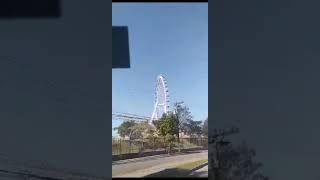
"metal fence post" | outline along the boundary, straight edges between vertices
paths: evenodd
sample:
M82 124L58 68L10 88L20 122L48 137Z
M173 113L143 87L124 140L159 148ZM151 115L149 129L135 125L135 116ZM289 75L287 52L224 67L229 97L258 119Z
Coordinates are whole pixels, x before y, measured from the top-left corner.
M144 147L144 139L142 137L141 147L139 151L141 151L139 152L143 151Z
M182 149L184 149L184 145L183 144L184 138L181 138L181 145Z
M120 145L119 152L120 156L122 154L121 149L122 148L121 139L117 140L121 143L118 144Z

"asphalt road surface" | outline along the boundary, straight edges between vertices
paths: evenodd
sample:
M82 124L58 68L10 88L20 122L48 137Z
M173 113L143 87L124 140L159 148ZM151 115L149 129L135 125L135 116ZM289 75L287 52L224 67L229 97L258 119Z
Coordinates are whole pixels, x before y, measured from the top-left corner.
M113 162L112 167L112 171L113 177L142 177L145 175L160 171L169 168L182 164L199 160L203 159L208 158L208 151L206 150L202 150L200 151L195 151L187 153L184 153L172 155L160 155L145 157L126 160L116 161Z

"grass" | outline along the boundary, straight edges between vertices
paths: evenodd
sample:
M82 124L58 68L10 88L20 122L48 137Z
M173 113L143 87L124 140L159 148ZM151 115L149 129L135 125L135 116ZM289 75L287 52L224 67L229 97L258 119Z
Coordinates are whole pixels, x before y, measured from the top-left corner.
M194 162L188 163L181 165L177 166L176 168L182 169L191 170L204 164L207 164L208 163L208 159L201 159L203 160L199 160Z
M167 169L153 174L146 176L147 178L162 177L189 177L189 175L194 169L202 166L203 165L208 164L208 159L201 159L203 160L198 160L193 162L187 163L177 166L173 168Z

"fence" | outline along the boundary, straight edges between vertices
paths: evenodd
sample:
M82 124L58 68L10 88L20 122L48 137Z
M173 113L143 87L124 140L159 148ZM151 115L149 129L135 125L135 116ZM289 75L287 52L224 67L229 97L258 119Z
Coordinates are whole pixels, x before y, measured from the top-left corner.
M168 143L165 138L153 138L137 140L128 140L117 138L113 138L112 141L112 155L128 154L133 153L137 153L155 151L159 151L164 150L168 147ZM183 149L198 147L207 147L208 145L208 139L206 138L180 138L180 148ZM174 143L174 148L178 148L179 144L177 140Z

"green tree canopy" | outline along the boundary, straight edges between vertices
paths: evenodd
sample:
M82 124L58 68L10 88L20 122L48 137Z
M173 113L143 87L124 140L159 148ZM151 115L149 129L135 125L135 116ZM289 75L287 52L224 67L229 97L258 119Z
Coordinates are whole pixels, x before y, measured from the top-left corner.
M186 131L185 127L185 123L189 123L188 122L193 120L193 116L192 116L190 111L188 107L182 104L184 103L182 102L178 103L175 103L174 106L174 112L178 122L178 125L181 131Z
M179 102L181 103L175 103L174 106L174 112L178 122L178 126L180 130L180 132L183 132L191 136L198 136L202 134L202 125L201 127L202 121L197 121L193 120L193 117L188 107L183 104L183 102Z
M133 121L126 121L124 122L119 126L113 129L116 130L121 137L125 137L126 136L130 137L130 136L132 133L132 128L136 123Z
M124 121L119 127L113 128L118 131L118 133L121 137L125 137L125 136L129 137L130 140L143 138L144 136L148 136L149 133L152 133L152 129L148 123L147 122L143 122L137 123L133 121Z
M185 133L191 136L200 136L202 133L202 125L201 127L202 121L199 121L189 120L183 124L184 130Z
M178 130L178 122L176 116L171 112L167 114L169 115L164 114L161 119L157 121L156 126L160 135L164 137L168 135L175 136L177 134Z
M208 136L208 117L204 122L202 127L202 131L204 136Z
M268 177L263 175L260 171L261 167L262 169L263 164L260 162L255 161L254 158L256 154L255 150L249 147L248 147L247 143L243 142L237 146L233 146L232 144L220 148L220 164L223 168L221 172L222 178L223 179L231 180L235 179L252 180L268 180Z
M136 138L144 138L153 137L155 132L154 128L151 127L148 122L139 122L141 123L137 123L135 124L137 125L133 126L133 129L136 133Z
M249 147L244 140L241 144L233 145L230 141L220 140L214 143L210 144L212 150L209 156L209 177L218 180L269 180L268 176L266 176L260 171L263 166L262 163L255 160L256 152L254 149Z

